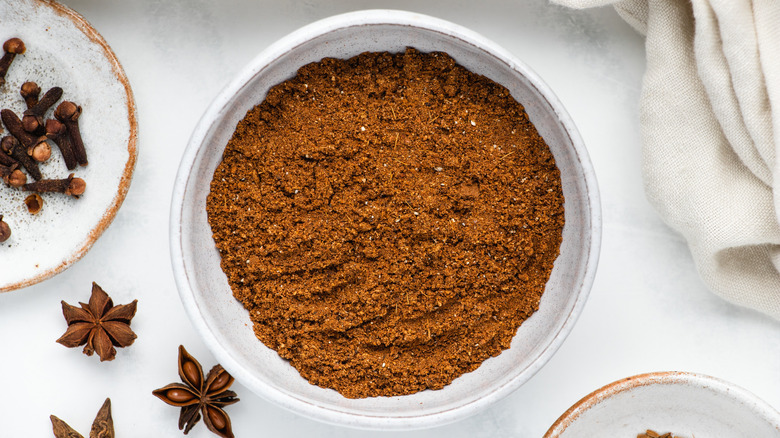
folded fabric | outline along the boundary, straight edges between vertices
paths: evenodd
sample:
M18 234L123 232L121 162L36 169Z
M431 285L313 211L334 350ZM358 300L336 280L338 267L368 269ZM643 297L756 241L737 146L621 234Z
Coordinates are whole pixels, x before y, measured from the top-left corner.
M665 222L685 236L702 280L717 294L734 303L755 309L780 320L780 228L777 214L780 203L780 164L776 158L780 135L780 0L552 0L563 5L578 8L612 5L625 20L646 37L647 67L642 86L640 117L643 142L643 173L646 194Z

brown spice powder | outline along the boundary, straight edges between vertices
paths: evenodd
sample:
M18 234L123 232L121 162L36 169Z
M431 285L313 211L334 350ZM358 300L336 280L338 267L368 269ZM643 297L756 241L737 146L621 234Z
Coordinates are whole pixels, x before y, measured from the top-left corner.
M673 436L671 432L666 432L668 433L661 434L652 430L648 429L645 433L641 433L637 435L637 438L682 438L675 435Z
M536 311L561 243L564 214L560 175L550 150L506 88L461 67L445 53L424 54L409 48L404 54L366 53L347 60L327 59L301 67L296 77L271 88L264 102L249 111L238 125L213 178L206 208L224 270L235 295L249 311L257 337L291 363L311 384L334 389L349 398L411 394L426 389L439 389L508 347L520 324Z

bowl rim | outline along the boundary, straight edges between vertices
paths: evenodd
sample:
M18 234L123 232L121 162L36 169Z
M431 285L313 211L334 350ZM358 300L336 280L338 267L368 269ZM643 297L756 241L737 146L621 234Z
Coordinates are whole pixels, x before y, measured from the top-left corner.
M195 127L183 154L173 187L169 229L171 260L176 285L184 308L198 334L221 364L241 382L251 382L254 386L246 385L258 395L283 408L316 420L336 425L375 430L403 430L428 428L453 422L475 413L508 395L532 377L556 352L572 329L583 309L592 286L599 257L602 221L599 191L594 170L583 141L573 121L557 97L545 82L525 64L497 44L477 33L454 23L419 13L387 9L369 9L335 15L314 22L296 30L270 45L252 60L228 83L207 108ZM185 269L181 225L184 197L198 153L214 121L221 115L236 93L260 71L290 50L312 39L336 30L367 25L395 25L415 27L448 35L493 56L509 68L523 75L552 108L570 140L582 173L591 221L589 227L590 241L577 298L568 315L553 339L529 365L524 372L480 398L437 412L399 417L385 414L358 414L339 410L306 401L251 376L218 342L199 309Z
M557 438L583 414L600 403L618 394L640 387L659 384L664 385L688 385L705 387L727 397L738 401L747 406L752 406L756 412L780 430L780 413L754 394L745 389L734 384L718 378L703 374L679 371L662 371L640 374L624 378L608 384L590 393L578 401L559 417L542 438Z

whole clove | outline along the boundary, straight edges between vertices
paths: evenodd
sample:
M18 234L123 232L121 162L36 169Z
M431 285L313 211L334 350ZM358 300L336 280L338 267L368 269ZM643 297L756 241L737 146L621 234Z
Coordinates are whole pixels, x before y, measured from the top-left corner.
M29 213L33 214L37 214L42 208L43 204L43 200L37 192L28 196L24 201L24 202L27 207Z
M86 182L81 178L74 177L72 173L67 178L61 179L46 179L23 185L23 189L26 191L31 191L39 193L50 192L62 193L71 196L77 197L84 194L86 187Z
M41 89L35 82L29 81L21 85L20 94L25 101L28 109L32 108L38 103Z
M0 59L0 86L6 83L5 77L9 69L12 62L17 54L21 54L25 53L26 49L24 42L18 38L11 38L3 44L4 55Z
M25 168L30 175L36 180L42 179L42 175L36 161L31 158L27 153L26 150L14 136L4 136L0 142L0 148L14 159Z
M39 137L44 134L44 125L43 118L45 114L63 95L63 90L59 87L51 87L35 104L31 106L23 113L22 122L23 129L27 132Z
M11 234L11 229L9 225L4 221L3 220L3 215L0 214L0 243L6 241L10 238Z
M56 109L54 113L55 118L66 125L76 160L82 167L88 164L87 156L79 128L78 121L82 111L81 107L70 101L63 101Z
M63 95L63 89L59 87L51 87L36 104L24 111L23 115L29 115L43 117L48 109L52 107Z
M56 144L60 151L66 166L68 170L73 170L77 166L77 162L73 150L70 138L67 134L67 127L59 121L55 119L50 119L46 121L45 128L45 135Z
M36 141L37 139L34 135L24 130L23 124L21 120L11 109L2 109L0 112L0 118L10 133L23 145L27 147Z
M17 188L23 186L27 181L27 176L22 172L18 168L18 163L8 166L0 165L0 178L7 184L12 187Z

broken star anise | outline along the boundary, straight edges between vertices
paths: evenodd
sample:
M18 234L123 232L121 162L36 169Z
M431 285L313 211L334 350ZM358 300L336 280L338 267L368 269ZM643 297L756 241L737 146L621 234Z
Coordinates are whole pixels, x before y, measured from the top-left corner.
M107 398L97 414L92 426L89 437L92 438L114 438L115 434L111 412L111 406L110 399ZM84 437L62 420L52 414L50 417L52 423L53 431L56 438L82 438Z
M205 423L209 430L223 438L234 438L229 417L222 408L239 401L235 392L228 390L235 379L220 365L215 365L204 378L203 370L199 362L186 351L183 346L179 346L178 373L184 384L173 383L153 391L153 394L169 405L181 407L178 426L186 435L200 419L202 414Z
M96 352L102 361L113 360L116 355L115 347L126 347L132 344L136 338L135 334L130 328L130 322L136 311L137 299L128 304L114 306L112 300L100 286L93 282L91 296L88 304L79 302L81 308L72 306L62 300L62 308L68 327L65 333L56 341L67 347L75 347L85 345L83 352L89 356Z

